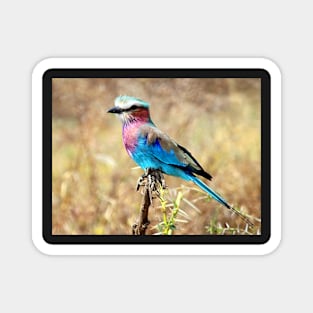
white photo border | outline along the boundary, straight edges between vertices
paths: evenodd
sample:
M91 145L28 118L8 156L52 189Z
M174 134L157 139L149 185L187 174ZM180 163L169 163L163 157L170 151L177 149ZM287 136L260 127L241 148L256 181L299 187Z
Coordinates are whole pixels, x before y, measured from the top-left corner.
M278 247L281 239L281 74L277 65L271 60L264 58L49 58L41 61L34 68L32 76L32 240L37 249L45 254L52 255L262 255L271 253ZM270 224L271 235L269 240L263 244L156 244L48 244L43 237L42 192L43 188L42 175L42 134L43 114L42 110L43 88L42 79L45 72L50 69L59 69L77 69L96 69L100 68L113 69L143 69L147 68L156 69L204 68L217 69L249 69L253 68L264 69L270 74L271 94L271 208Z

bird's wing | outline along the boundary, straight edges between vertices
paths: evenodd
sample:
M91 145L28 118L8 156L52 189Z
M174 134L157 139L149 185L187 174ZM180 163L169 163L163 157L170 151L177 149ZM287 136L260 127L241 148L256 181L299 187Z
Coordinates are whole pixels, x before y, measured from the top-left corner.
M156 158L162 162L185 169L202 176L210 180L212 177L209 173L205 172L201 166L188 150L178 144L171 138L166 134L161 131L153 125L145 125L140 128L140 136L145 139L145 143L149 148L149 152Z

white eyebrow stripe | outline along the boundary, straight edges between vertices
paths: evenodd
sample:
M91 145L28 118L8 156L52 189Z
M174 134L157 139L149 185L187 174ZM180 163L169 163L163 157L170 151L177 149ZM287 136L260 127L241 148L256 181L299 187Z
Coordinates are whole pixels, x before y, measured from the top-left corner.
M132 105L137 104L139 103L135 101L116 101L115 106L116 106L122 109L127 109L131 107Z
M116 98L114 102L115 106L120 108L123 109L127 109L134 105L138 105L136 106L141 107L149 108L149 103L146 102L140 99L128 96L120 96Z

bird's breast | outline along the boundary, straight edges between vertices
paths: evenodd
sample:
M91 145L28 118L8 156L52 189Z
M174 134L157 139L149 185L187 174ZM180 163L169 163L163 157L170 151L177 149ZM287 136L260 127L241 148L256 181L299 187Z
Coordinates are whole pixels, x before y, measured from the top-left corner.
M123 142L127 152L132 158L132 153L133 153L138 143L139 127L142 125L138 123L130 123L132 124L125 125L123 128Z

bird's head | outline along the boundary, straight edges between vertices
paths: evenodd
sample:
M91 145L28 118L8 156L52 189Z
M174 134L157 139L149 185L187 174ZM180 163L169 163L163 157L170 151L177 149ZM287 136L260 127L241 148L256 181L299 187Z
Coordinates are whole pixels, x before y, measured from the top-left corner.
M127 96L119 96L115 99L114 103L114 107L107 111L107 113L112 113L118 115L122 122L127 124L131 122L139 120L146 121L150 121L149 107L149 103L137 98L131 96Z

